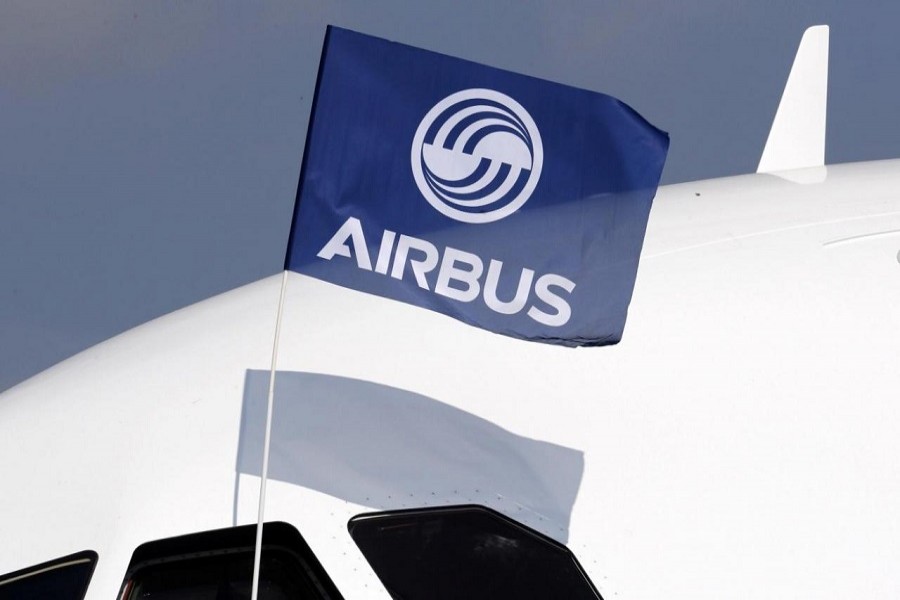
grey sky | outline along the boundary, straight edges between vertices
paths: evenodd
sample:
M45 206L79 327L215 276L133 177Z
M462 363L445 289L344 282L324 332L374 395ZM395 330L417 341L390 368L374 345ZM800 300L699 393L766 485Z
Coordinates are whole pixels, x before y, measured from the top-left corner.
M707 0L659 1L501 1L345 0L338 2L283 1L97 0L3 0L0 8L0 391L70 355L153 317L281 270L320 48L327 23L532 75L612 94L631 105L673 138L663 182L668 183L754 171L801 34L807 26L825 22L832 26L827 159L829 163L900 157L900 122L897 118L900 2L885 0L852 3L839 0L728 2Z

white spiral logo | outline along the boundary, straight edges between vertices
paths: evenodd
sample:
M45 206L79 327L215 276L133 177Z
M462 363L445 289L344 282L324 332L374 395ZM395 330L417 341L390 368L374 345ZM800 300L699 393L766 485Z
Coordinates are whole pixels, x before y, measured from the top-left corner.
M468 89L450 95L436 104L423 118L414 136L411 152L411 166L416 183L423 196L436 210L453 219L468 223L487 223L506 217L521 207L532 194L538 182L542 168L543 152L540 134L533 119L519 103L504 94L488 89Z

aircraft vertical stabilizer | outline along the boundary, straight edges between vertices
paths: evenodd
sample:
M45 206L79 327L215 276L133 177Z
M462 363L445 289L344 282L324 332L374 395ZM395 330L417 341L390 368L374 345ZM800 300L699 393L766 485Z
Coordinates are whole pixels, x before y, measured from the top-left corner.
M766 143L757 172L769 172L823 166L825 153L826 114L828 65L829 31L827 24L808 28L804 33Z

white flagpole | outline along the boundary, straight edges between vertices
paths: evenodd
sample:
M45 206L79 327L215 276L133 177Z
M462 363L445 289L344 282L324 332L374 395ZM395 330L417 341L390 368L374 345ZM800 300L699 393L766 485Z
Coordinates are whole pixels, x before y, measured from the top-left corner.
M274 399L274 391L277 363L277 356L288 272L286 269L282 275L282 281L276 321L267 398L267 407L262 466L258 505L258 517L255 546L251 599L258 600L258 592L265 504L266 485L268 469Z

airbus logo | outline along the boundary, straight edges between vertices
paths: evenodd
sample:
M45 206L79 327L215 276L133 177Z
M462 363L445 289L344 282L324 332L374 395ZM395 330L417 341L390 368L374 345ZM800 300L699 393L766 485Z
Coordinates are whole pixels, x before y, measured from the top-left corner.
M415 181L422 195L433 208L451 219L472 224L493 222L508 216L525 204L534 191L541 174L543 155L541 136L533 119L518 102L498 91L486 89L467 89L447 96L430 109L418 126L411 148L411 165ZM318 258L329 261L339 257L354 260L358 269L401 281L405 280L424 290L460 303L481 302L496 314L510 316L522 313L537 323L550 327L560 327L568 323L572 315L569 298L577 285L572 280L555 273L542 273L522 265L515 266L459 248L438 245L426 239L366 225L358 217L348 216L342 225L317 253ZM500 280L517 282L500 286Z
M540 133L530 114L516 101L504 94L491 89L467 89L450 95L436 104L421 121L414 136L411 151L411 167L418 189L431 206L446 216L458 221L475 224L493 222L508 216L523 206L532 194L539 180L543 162L543 149Z

